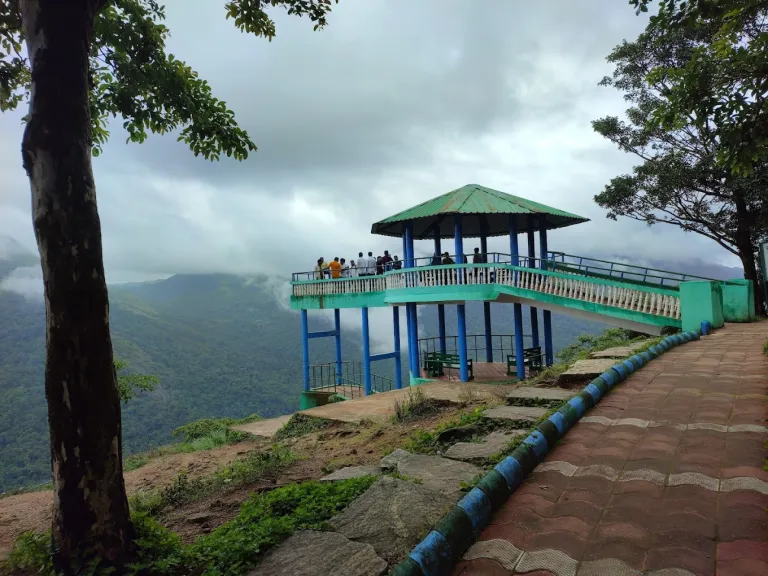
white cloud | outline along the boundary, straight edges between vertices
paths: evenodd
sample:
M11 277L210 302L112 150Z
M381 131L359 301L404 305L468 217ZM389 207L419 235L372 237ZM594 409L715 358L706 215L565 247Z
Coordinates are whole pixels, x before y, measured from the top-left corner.
M142 278L186 272L287 273L310 269L318 256L354 258L360 250L403 252L398 239L370 236L372 222L464 184L478 183L588 216L593 222L551 233L550 249L607 258L623 256L631 260L705 259L735 266L739 262L710 241L674 229L607 220L592 199L612 177L628 170L633 161L591 131L590 121L606 114L620 114L626 106L619 93L596 84L612 68L603 60L613 46L638 34L644 24L627 5L609 0L549 3L486 1L482 7L458 0L340 2L326 30L313 33L309 22L277 15L278 37L272 44L239 33L224 17L223 3L198 0L167 0L168 23L173 33L170 48L209 79L216 94L227 101L260 148L243 164L226 159L215 165L195 157L171 135L153 136L143 145L127 145L118 122L103 155L94 161L108 280ZM0 185L0 231L34 250L29 203L29 187L20 164L21 113L0 115L0 161L5 179ZM490 248L507 252L507 240L494 238ZM416 247L423 254L432 253L430 242Z

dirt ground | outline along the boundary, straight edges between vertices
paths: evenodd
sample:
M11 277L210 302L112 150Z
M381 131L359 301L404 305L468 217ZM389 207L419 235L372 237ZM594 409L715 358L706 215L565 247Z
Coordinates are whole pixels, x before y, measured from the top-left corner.
M178 533L185 542L191 542L196 536L210 531L233 518L243 502L252 492L268 490L286 484L319 478L341 467L377 463L383 455L404 444L408 436L416 429L429 429L454 416L461 410L456 404L440 409L437 413L413 422L398 424L379 422L370 422L363 425L335 423L322 431L291 439L284 442L300 457L277 475L259 482L214 495L174 510L160 519L165 526ZM138 492L168 485L184 470L192 477L205 476L253 451L261 451L269 448L270 440L257 438L253 440L202 452L171 455L152 460L145 466L125 474L126 486L129 495ZM16 537L24 531L44 531L51 525L52 491L39 491L0 498L0 560L8 554Z
M171 483L179 473L185 471L191 476L200 476L212 473L216 469L226 465L251 451L260 449L267 442L258 440L218 448L213 450L193 453L172 455L152 460L144 466L125 474L126 488L129 494L142 490L146 490ZM26 531L44 531L51 525L52 499L52 491L40 491L10 496L0 499L0 559L6 556L17 536Z

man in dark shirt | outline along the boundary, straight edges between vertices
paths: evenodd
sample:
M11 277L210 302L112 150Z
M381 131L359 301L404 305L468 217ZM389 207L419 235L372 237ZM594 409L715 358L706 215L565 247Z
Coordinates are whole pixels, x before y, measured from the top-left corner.
M385 250L384 255L381 260L382 260L382 263L384 271L387 271L392 269L392 265L391 264L393 261L387 250Z
M480 249L476 247L474 250L473 260L473 264L478 264L487 263L486 256L485 254L481 254L479 250Z

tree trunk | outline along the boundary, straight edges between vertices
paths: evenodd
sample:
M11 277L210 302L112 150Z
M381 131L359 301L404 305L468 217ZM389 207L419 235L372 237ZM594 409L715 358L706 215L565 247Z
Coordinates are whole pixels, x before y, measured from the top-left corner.
M751 231L754 225L755 219L754 214L750 213L746 202L741 194L733 193L736 219L735 244L744 269L744 278L753 282L755 309L756 314L765 315L765 304L763 300L763 291L759 283L756 256L757 249L753 241Z
M103 265L101 235L91 160L91 123L89 111L89 69L88 60L93 19L98 0L21 0L20 6L31 66L32 82L29 115L22 146L23 163L30 179L34 228L41 258L46 308L46 346L45 389L48 406L54 500L52 535L55 567L67 574L79 572L84 562L97 556L109 564L119 566L126 560L133 533L122 472L120 407L109 327L109 305Z

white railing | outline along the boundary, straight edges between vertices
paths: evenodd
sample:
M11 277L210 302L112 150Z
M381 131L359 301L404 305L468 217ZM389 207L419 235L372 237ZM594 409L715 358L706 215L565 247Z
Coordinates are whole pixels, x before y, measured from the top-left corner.
M317 296L343 294L349 294L382 291L386 290L386 278L383 276L373 276L371 277L366 277L335 279L313 281L304 283L294 283L292 287L294 296Z
M422 287L498 284L566 298L680 320L680 301L678 296L668 290L637 287L630 283L608 282L577 275L504 265L463 265L455 268L416 268L390 272L383 276L361 279L332 280L293 284L293 296L315 296L331 294L366 292Z

